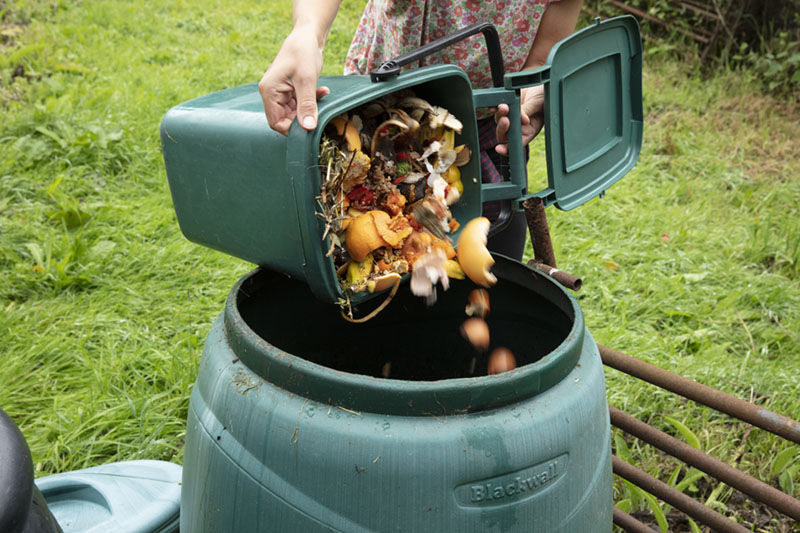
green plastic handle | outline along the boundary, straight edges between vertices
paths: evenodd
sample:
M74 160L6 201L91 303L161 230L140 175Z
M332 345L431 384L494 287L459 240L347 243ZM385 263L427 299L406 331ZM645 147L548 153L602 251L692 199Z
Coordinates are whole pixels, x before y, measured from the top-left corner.
M479 89L473 91L474 104L476 108L491 107L504 103L509 106L509 114L510 126L508 134L508 152L510 171L510 182L505 182L482 185L483 202L503 200L512 200L512 210L516 211L520 210L520 200L527 196L527 170L522 141L520 111L520 98L519 89L539 85L549 80L549 65L537 69L504 74L504 88Z
M509 114L510 126L508 134L508 153L510 169L510 180L499 183L482 184L482 202L512 200L513 210L520 210L514 201L524 196L527 186L527 172L521 133L520 104L520 97L517 91L498 88L473 90L473 99L476 108L495 107L500 104L507 104L509 108Z
M504 75L504 88L508 90L517 90L542 84L549 81L550 67L546 65L535 69L527 70L514 73L509 73Z

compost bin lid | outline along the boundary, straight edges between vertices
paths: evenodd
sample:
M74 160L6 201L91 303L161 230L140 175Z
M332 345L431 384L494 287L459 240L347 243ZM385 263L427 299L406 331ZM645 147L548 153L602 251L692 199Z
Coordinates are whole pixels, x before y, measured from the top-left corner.
M632 15L601 21L597 18L593 25L559 42L552 48L545 65L535 70L507 74L504 79L505 89L516 89L541 83L546 85L544 115L548 177L548 188L535 195L563 210L572 209L603 193L635 165L641 148L642 136L642 89L641 85L642 51L638 23Z

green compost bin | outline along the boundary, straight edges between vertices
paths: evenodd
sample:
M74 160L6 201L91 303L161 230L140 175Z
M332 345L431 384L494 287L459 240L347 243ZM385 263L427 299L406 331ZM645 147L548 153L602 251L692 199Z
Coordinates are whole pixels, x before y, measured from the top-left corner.
M601 360L577 302L555 281L518 262L497 255L494 271L500 281L490 290L492 310L487 319L492 335L491 347L506 346L517 356L517 370L486 376L487 357L478 353L458 334L471 281L457 281L429 308L403 284L394 301L377 317L364 324L351 324L341 318L338 306L320 304L306 284L266 269L255 270L235 285L208 337L190 403L183 470L180 530L197 533L259 531L552 532L610 532L612 528L612 488L609 419ZM381 376L387 362L392 368L388 379ZM469 372L473 356L476 360L474 375Z
M262 265L235 285L207 340L189 408L181 499L181 530L200 533L254 531L446 531L603 532L612 530L610 430L601 360L576 301L549 277L499 255L493 271L499 281L491 290L491 348L504 345L516 355L518 367L511 372L486 376L487 355L478 353L458 334L471 281L455 281L432 308L410 294L406 279L394 300L379 316L362 325L345 322L334 304L342 296L315 209L320 183L318 150L322 128L338 114L403 87L455 113L465 126L457 141L478 149L474 109L506 102L516 111L520 88L544 83L548 187L532 194L562 209L572 209L604 192L634 165L642 142L641 45L635 18L621 17L592 25L554 46L544 68L505 75L497 88L473 91L464 72L450 64L425 67L377 83L364 76L321 79L332 91L319 105L319 128L309 133L295 124L286 138L268 129L255 84L229 89L176 106L163 119L161 133L168 178L181 229L189 239ZM528 195L518 129L512 116L510 182L482 186L476 157L461 173L465 191L453 212L462 223L479 215L483 201L500 200L515 210ZM361 292L351 300L365 313L376 304Z
M325 126L336 116L389 93L409 89L434 104L444 106L464 124L462 133L456 136L456 144L467 144L475 156L460 170L464 189L460 200L451 207L454 217L463 224L481 214L483 202L498 201L514 212L528 196L537 196L563 210L575 208L604 192L634 166L640 150L642 134L641 77L641 43L636 18L626 16L595 23L554 45L543 68L504 75L493 70L497 88L473 90L466 73L455 65L432 65L400 74L385 81L373 81L370 76L338 76L321 78L318 83L330 87L330 93L319 101L319 127L309 133L295 122L287 137L269 129L256 83L228 89L181 104L168 111L161 124L163 155L176 214L184 235L194 241L305 281L319 300L332 303L344 298L332 260L327 253L332 245L323 239L325 224L316 212L321 183L319 147ZM545 120L548 186L527 196L527 179L520 129L519 109L520 89L541 84L545 86ZM511 122L509 137L510 182L481 184L476 109L508 103ZM360 292L350 297L356 303L379 295Z

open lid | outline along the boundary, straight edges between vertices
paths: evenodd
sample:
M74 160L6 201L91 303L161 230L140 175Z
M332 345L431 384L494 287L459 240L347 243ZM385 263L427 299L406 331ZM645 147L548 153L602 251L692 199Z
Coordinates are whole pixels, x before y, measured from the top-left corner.
M532 85L545 84L545 102L544 115L549 188L533 195L544 198L546 205L555 204L559 209L570 210L603 193L635 165L641 148L643 115L641 78L642 52L638 23L633 16L623 16L603 21L596 19L595 24L557 43L552 49L544 66L538 69L505 75L504 81L505 89L518 89Z

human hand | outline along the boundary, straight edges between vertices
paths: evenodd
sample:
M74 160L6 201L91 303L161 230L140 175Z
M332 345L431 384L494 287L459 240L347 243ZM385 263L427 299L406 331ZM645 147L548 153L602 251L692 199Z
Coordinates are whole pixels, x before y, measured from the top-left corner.
M329 87L315 87L322 68L322 50L310 29L296 26L286 39L274 60L262 78L258 86L264 105L266 117L271 128L285 135L287 134L295 117L299 115L298 121L305 130L313 130L317 123L317 100L330 93Z
M533 87L523 88L520 93L520 105L522 145L526 146L542 129L544 121L544 89L541 84ZM495 147L496 152L502 155L508 155L508 131L510 127L510 121L508 117L509 109L507 104L499 104L494 116L497 123L496 133L499 144Z

